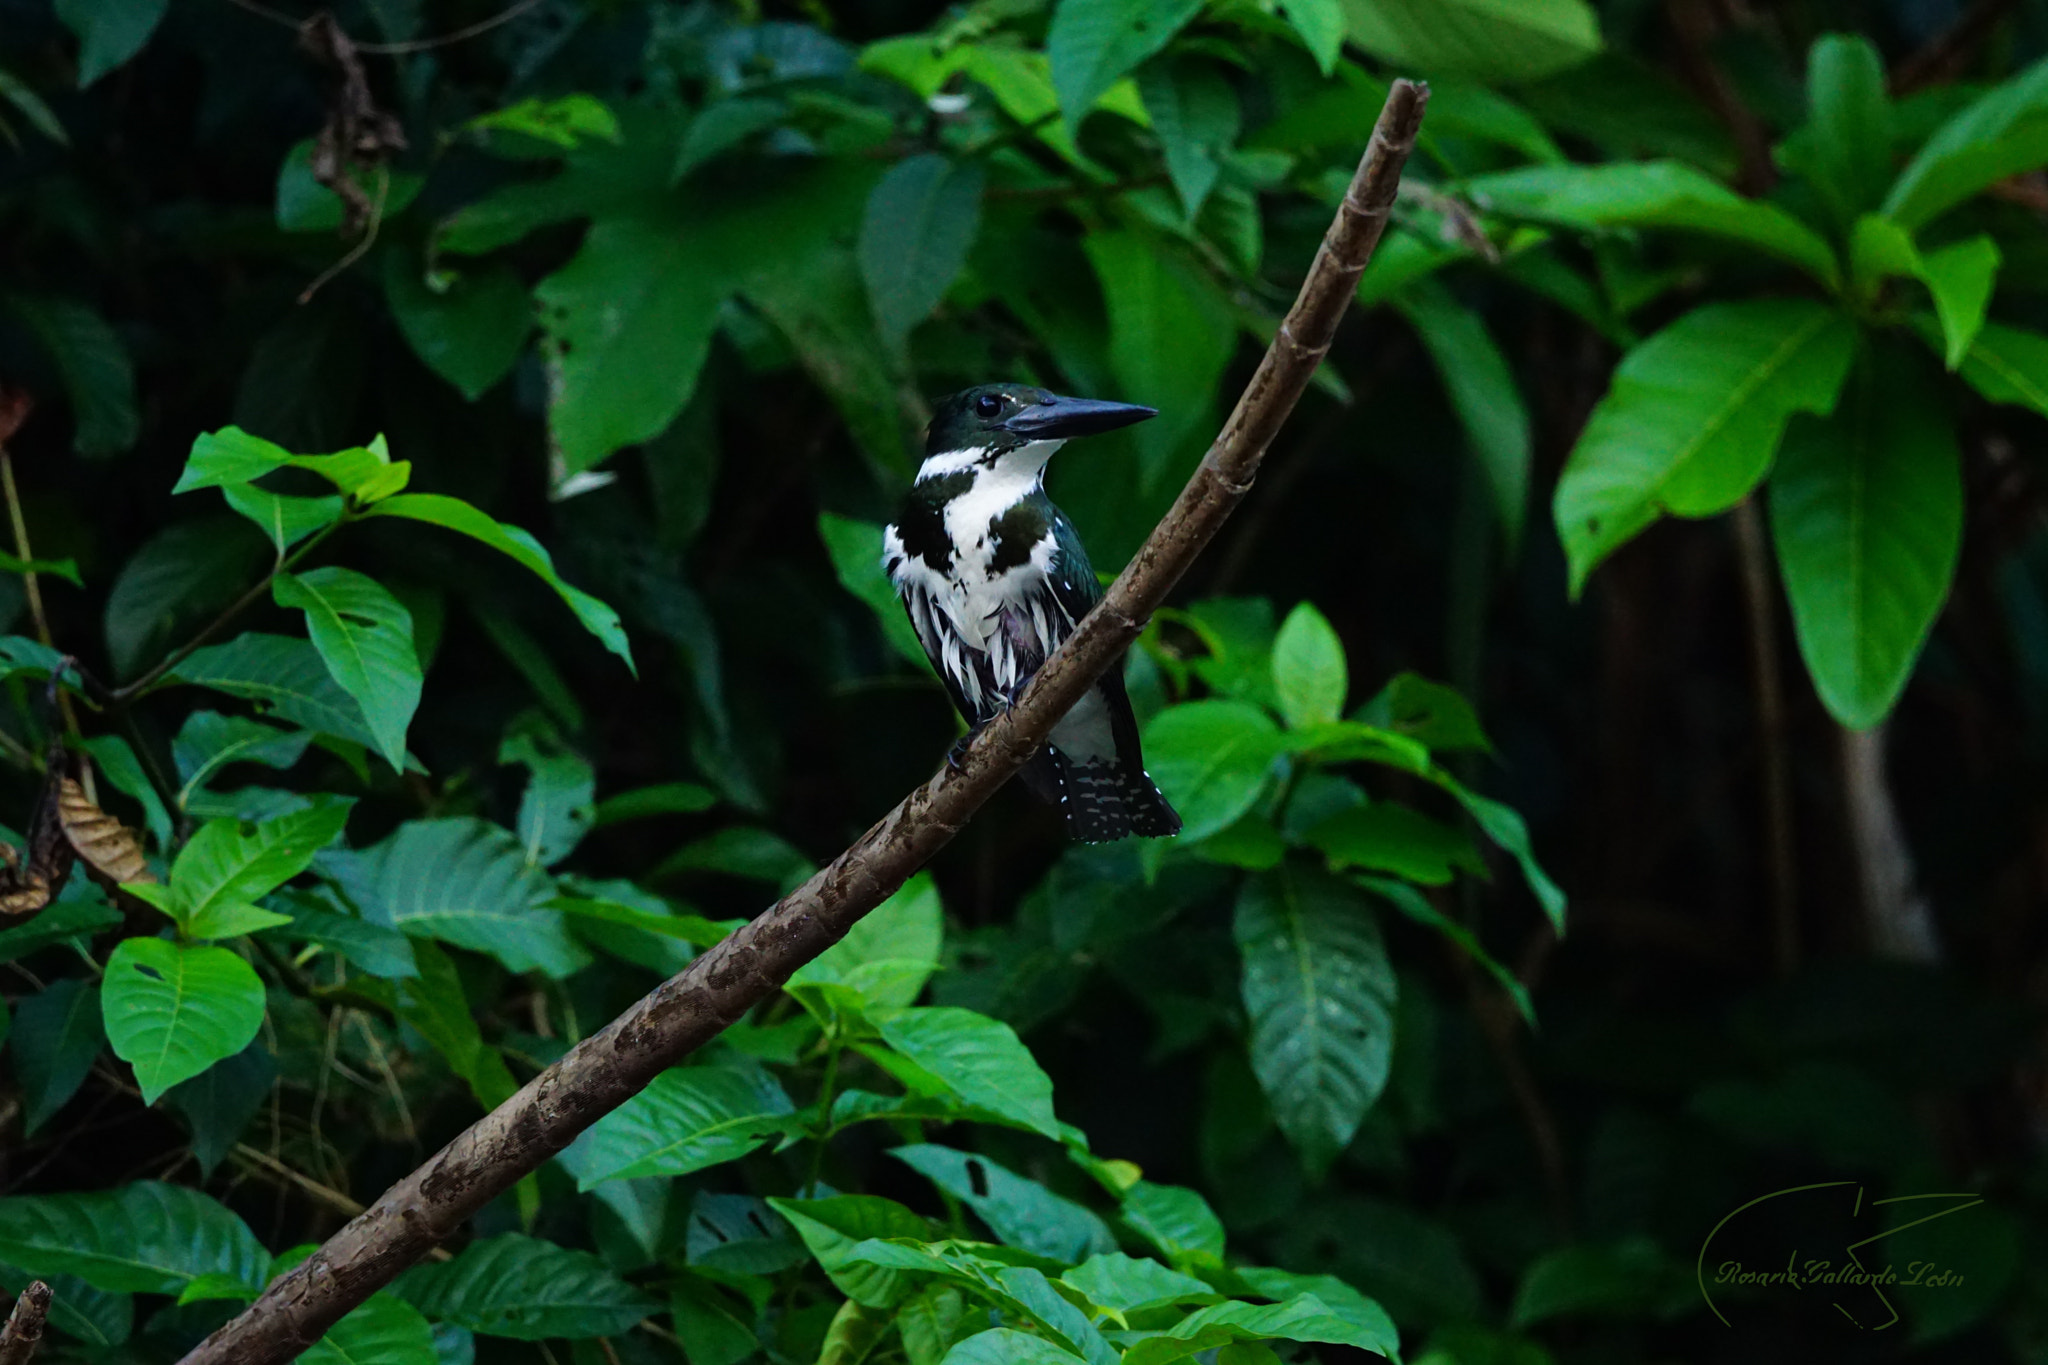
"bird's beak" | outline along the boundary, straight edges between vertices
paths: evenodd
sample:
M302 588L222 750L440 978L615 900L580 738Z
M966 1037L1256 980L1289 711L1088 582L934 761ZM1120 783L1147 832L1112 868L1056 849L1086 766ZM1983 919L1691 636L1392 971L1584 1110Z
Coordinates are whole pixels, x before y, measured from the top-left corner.
M1146 406L1099 400L1055 396L1051 402L1030 406L1004 421L1005 430L1033 439L1063 439L1107 432L1157 416L1157 410Z

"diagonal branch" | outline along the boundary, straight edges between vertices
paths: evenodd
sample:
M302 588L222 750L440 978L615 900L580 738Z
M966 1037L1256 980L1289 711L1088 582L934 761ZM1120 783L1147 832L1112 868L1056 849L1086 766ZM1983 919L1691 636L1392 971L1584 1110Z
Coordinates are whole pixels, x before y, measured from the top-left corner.
M1045 740L1057 720L1123 653L1249 488L1263 455L1320 362L1382 232L1427 101L1426 86L1396 80L1364 157L1294 304L1232 414L1178 500L1104 598L1039 672L1013 709L984 728L955 771L944 767L831 863L761 916L742 927L571 1051L390 1190L236 1318L189 1353L180 1365L278 1365L305 1350L338 1320L593 1123L774 993L795 970L827 949L934 855Z

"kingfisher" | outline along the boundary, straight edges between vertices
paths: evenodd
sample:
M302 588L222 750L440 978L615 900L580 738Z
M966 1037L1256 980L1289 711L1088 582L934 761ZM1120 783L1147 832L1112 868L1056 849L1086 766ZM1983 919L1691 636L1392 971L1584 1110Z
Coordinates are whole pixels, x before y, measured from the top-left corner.
M1020 383L972 387L938 402L929 428L925 458L894 522L885 528L883 562L929 659L973 735L1017 700L1030 678L1104 594L1072 523L1050 500L1041 485L1046 462L1068 439L1117 429L1156 416L1156 409L1140 405L1064 397ZM1061 810L1069 837L1082 842L1174 835L1182 823L1146 772L1120 657L1054 727L1045 746L1020 771L1028 790Z

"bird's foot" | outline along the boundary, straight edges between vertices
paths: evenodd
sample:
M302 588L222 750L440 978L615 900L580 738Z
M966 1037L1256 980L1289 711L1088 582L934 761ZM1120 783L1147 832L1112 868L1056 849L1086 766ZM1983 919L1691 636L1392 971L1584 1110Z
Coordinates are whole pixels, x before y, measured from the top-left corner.
M962 770L964 756L974 740L986 726L988 722L984 721L970 726L967 732L954 741L947 751L945 764L956 773Z

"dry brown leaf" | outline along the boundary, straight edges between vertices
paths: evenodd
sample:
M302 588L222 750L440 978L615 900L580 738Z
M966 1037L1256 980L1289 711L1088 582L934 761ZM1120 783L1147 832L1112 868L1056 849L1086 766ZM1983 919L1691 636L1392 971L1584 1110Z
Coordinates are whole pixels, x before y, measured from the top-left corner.
M61 781L56 805L63 832L73 850L101 875L116 883L155 882L135 833L91 802L76 778L66 777Z

